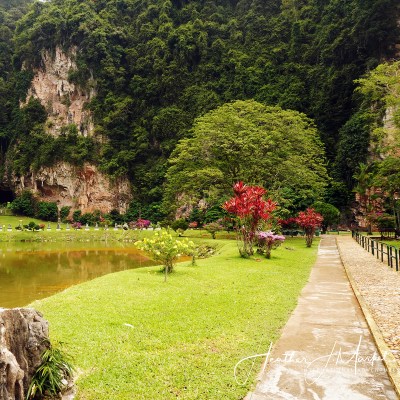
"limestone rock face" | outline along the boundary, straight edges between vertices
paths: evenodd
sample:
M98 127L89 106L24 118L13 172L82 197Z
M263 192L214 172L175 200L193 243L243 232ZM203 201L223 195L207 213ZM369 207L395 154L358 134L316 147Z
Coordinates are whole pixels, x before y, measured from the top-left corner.
M99 171L95 165L86 163L81 167L77 167L65 162L60 162L51 167L43 167L37 173L33 173L29 176L20 178L14 182L17 192L27 189L31 190L41 198L46 201L56 202L60 207L65 206L70 206L74 209L79 209L83 212L92 212L95 210L99 210L103 212L109 212L113 209L117 209L121 212L126 212L131 199L130 186L129 182L122 178L111 181L109 177Z
M48 323L39 312L33 309L19 309L0 309L0 400L24 400L33 375L41 363L41 354L49 347L48 336Z
M45 201L55 202L60 206L70 206L74 209L79 209L83 212L90 212L97 210L108 212L114 209L125 212L131 199L130 182L125 178L120 178L112 181L108 176L100 172L94 164L86 163L81 167L74 166L66 162L59 162L50 167L43 167L37 172L32 172L21 177L13 176L10 186L16 194L25 189L32 190L39 199ZM66 53L57 47L54 52L44 51L42 55L42 63L40 68L34 70L34 77L27 95L26 102L32 97L37 98L46 109L48 114L48 119L46 123L46 132L56 137L60 135L63 127L70 124L75 124L80 135L92 137L96 140L100 139L94 135L94 124L90 110L85 109L85 105L96 95L96 87L94 79L90 79L83 89L68 80L70 73L76 70L76 48L72 48Z
M77 69L75 61L76 52L76 48L72 48L67 55L60 48L56 48L54 54L47 51L43 52L42 57L42 64L41 68L34 71L34 77L27 95L27 101L32 96L38 99L46 109L48 114L48 119L47 128L49 133L58 136L62 127L69 124L75 124L82 135L87 136L92 136L94 129L93 120L90 111L84 109L85 104L89 102L96 94L95 85L94 81L88 83L88 89L79 88L68 80L69 73Z

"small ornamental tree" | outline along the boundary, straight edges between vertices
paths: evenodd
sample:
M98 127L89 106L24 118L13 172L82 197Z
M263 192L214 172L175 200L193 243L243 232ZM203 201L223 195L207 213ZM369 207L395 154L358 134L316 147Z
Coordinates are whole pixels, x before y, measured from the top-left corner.
M314 235L316 228L321 226L323 219L322 215L316 212L313 208L309 208L303 212L299 212L299 213L296 219L297 224L305 231L306 239L306 243L307 247L311 247Z
M149 253L153 259L162 263L164 267L165 277L165 282L167 279L167 274L172 272L174 265L179 257L184 254L187 255L192 255L195 250L195 246L193 242L186 239L180 240L175 239L169 232L165 230L157 231L152 238L146 238L141 241L136 242L135 246L139 249Z
M248 186L241 182L237 182L233 188L235 196L223 204L223 208L228 212L236 216L236 228L238 243L240 242L239 251L242 257L248 257L254 254L253 248L256 240L256 233L262 223L270 219L272 211L276 208L276 203L270 199L264 200L263 196L268 192L260 186Z
M188 229L189 225L189 223L184 219L179 219L172 222L171 227L174 231L178 233L178 236L183 236L183 233Z
M224 230L224 226L218 221L214 221L204 225L203 226L204 229L211 234L212 239L216 239L216 233Z

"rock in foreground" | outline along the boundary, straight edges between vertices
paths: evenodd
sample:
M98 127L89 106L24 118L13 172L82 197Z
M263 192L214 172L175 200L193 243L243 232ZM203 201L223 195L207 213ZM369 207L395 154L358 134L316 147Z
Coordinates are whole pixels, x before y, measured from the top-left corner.
M33 309L18 308L20 309L0 309L0 400L24 400L33 376L36 370L41 365L41 355L50 346L48 334L48 323L39 312Z

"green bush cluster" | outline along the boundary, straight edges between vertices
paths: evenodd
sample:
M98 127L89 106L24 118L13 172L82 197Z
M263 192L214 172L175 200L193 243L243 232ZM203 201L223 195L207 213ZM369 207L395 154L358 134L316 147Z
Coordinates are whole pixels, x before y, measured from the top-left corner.
M36 218L48 221L54 221L54 222L58 220L58 210L57 203L53 202L38 201L34 196L31 191L26 190L16 197L16 199L11 203L10 207L14 214L27 216Z

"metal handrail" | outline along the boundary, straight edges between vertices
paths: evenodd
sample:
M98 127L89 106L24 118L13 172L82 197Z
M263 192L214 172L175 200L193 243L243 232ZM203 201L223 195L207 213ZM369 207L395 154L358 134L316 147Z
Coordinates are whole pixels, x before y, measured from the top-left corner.
M356 231L352 231L352 237L366 250L379 259L383 262L386 258L387 264L390 268L395 268L396 271L399 271L399 250L396 246L389 245L378 240L363 235Z

